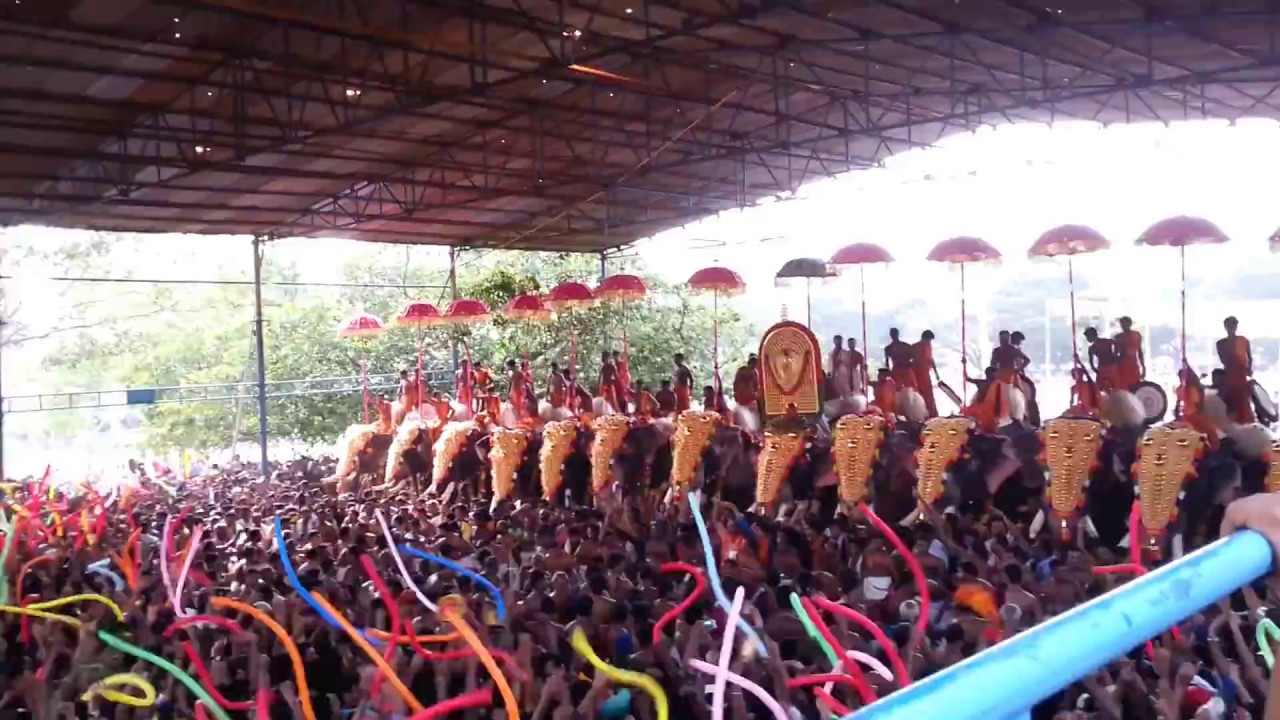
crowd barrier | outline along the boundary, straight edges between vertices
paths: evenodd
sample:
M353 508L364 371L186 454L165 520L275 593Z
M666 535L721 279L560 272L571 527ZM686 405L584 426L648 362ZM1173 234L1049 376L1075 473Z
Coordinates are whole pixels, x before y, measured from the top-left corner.
M1185 618L1271 571L1274 552L1265 538L1255 531L1241 531L1218 541L1036 627L1007 640L948 669L912 685L852 714L844 720L924 720L931 717L952 720L1014 720L1028 717L1034 705L1156 636Z

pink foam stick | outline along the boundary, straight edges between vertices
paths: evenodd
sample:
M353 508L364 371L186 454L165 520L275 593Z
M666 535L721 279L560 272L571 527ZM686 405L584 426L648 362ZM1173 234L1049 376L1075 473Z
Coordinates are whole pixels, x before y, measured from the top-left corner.
M876 514L869 504L863 503L862 508L865 514L872 523L886 538L903 557L908 566L920 597L920 612L916 622L916 635L912 645L913 651L916 644L925 638L931 611L931 604L927 579L922 567L914 554L892 528Z
M839 603L833 602L820 596L815 596L812 601L822 609L844 617L853 621L868 632L882 645L888 657L892 668L900 686L905 688L911 682L907 669L903 663L897 648L885 634L881 628L863 614Z
M759 685L736 673L725 672L726 681L731 682L756 696L760 701L768 707L777 720L791 720L785 710L779 702ZM689 660L689 665L700 672L718 675L720 671L717 667L698 659L694 658Z
M175 614L179 617L183 617L191 613L181 609L181 597L194 557L197 552L203 530L202 526L196 526L188 545L186 555L181 572L177 580L172 597Z

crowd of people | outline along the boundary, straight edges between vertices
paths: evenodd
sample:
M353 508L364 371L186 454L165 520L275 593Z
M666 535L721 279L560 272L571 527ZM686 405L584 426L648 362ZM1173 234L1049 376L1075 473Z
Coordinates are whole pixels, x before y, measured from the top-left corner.
M777 714L753 695L731 687L720 714L694 661L715 663L728 618L707 592L662 623L690 595L711 558L728 597L744 591L743 620L761 634L763 653L744 638L730 669L763 687L792 720L827 720L948 667L1127 581L1090 572L1124 553L1085 537L1069 543L993 509L931 513L917 524L893 526L891 539L859 513L839 514L826 503L803 504L768 518L704 498L698 506L710 530L706 549L689 501L603 495L593 507L490 503L467 495L384 498L333 495L319 482L332 468L305 460L260 479L254 468L217 469L187 482L144 477L109 495L64 496L33 480L4 485L4 503L14 517L0 564L9 605L0 616L0 718L187 718L212 715L197 694L171 672L103 641L110 634L168 661L234 706L231 715L294 720L410 717L422 707L480 692L487 705L470 716L659 720L658 706L646 690L620 683L585 660L570 640L579 629L602 662L647 676L663 690L671 717L744 720ZM1272 582L1260 582L1189 618L1174 632L1105 665L1036 707L1033 718L1245 720L1264 717L1269 682L1254 630L1278 602ZM1224 528L1256 527L1280 549L1280 496L1252 496L1225 509ZM864 658L849 674L861 688L813 687L805 678L833 673L830 657L805 626L811 619L825 624L825 640ZM131 672L155 688L154 705L138 708L105 691L104 679ZM85 601L51 610L84 624L9 613L84 593L105 596L120 606L122 621L99 602ZM448 600L494 657L512 700L489 691L499 684L451 619ZM819 608L812 617L799 599L838 603L868 617L876 633ZM335 628L308 598L315 593L357 630ZM181 619L187 615L227 617L233 630ZM452 568L393 549L393 543L433 553ZM264 622L275 621L300 655L296 670L288 647ZM373 656L383 659L398 682L385 678ZM361 635L385 641L364 649ZM922 619L922 592L931 600Z

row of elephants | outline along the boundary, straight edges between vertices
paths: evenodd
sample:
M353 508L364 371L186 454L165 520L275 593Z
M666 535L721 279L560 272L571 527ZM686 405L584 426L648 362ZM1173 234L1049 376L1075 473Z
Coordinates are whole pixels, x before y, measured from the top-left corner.
M589 504L603 492L611 496L685 491L699 487L744 510L768 511L808 501L816 511L830 513L869 500L882 517L904 519L926 506L953 505L962 510L995 506L1015 522L1050 523L1056 537L1066 539L1081 529L1108 545L1120 542L1129 528L1131 507L1140 508L1144 545L1151 553L1164 553L1177 534L1195 542L1216 527L1215 510L1237 493L1280 491L1280 443L1258 434L1227 434L1212 451L1198 431L1177 423L1149 428L1110 424L1086 416L1049 419L1038 431L1019 423L1006 424L996 435L977 431L969 417L951 417L887 425L879 415L844 415L828 432L814 433L800 426L772 427L757 436L724 422L719 414L692 410L670 419L649 420L616 415L550 421L539 429L488 426L472 421L443 423L409 418L393 433L378 433L373 425L353 425L344 438L335 479L340 493L356 490L361 483L386 493L430 480L428 493L457 492L483 497Z

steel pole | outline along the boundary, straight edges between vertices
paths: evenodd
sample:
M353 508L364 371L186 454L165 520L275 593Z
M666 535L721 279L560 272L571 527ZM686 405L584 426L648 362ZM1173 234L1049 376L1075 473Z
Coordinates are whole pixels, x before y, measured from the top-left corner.
M265 353L263 304L262 295L262 269L264 258L264 236L254 236L252 245L254 252L254 277L255 311L254 327L256 346L258 418L261 468L263 478L269 477L268 469L267 426L266 366Z

